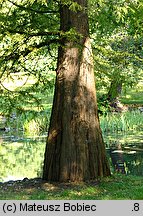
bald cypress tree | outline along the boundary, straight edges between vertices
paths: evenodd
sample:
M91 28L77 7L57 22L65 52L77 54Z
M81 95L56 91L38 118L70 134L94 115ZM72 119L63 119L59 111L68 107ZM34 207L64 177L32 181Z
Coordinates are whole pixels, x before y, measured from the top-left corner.
M72 181L83 181L97 179L96 178L110 175L110 171L106 156L104 144L97 111L97 105L95 83L94 76L92 51L89 34L88 16L87 13L88 9L87 4L87 0L76 0L73 5L76 9L70 8L61 1L60 10L60 29L63 34L58 52L58 58L56 78L54 98L51 118L46 147L43 174L43 179L50 181L57 181L61 182ZM73 37L70 36L72 32L74 32Z

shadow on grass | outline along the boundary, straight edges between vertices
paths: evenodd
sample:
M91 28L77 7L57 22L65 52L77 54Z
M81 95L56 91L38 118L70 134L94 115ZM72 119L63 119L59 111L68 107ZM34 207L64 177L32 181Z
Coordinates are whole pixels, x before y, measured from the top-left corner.
M85 182L79 183L50 183L43 181L40 179L28 179L21 181L2 183L0 186L0 199L3 200L128 200L126 199L135 200L143 200L143 187L142 183L143 181L143 177L128 176L120 175L115 175L108 178L105 178L100 181Z

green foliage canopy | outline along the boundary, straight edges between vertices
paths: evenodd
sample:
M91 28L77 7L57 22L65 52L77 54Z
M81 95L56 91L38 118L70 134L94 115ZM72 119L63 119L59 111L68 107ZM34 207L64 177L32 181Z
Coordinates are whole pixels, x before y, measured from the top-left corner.
M45 95L47 94L46 90L50 88L54 85L54 75L50 75L50 71L55 71L56 69L57 50L60 43L61 38L66 37L76 40L80 35L76 35L74 28L65 33L60 31L59 11L61 6L65 5L74 12L82 10L81 6L76 3L78 2L71 0L58 0L54 1L50 0L0 0L0 56L0 84L1 102L3 110L12 108L13 109L23 110L26 105L30 102L31 104L37 101L40 105L41 103L36 93L45 91ZM142 33L143 3L139 0L121 0L117 2L116 0L89 0L89 16L90 32L92 40L95 65L95 72L97 79L97 85L100 89L103 86L108 89L112 80L116 77L117 79L121 79L125 85L133 85L133 83L137 83L141 75L142 67L143 50L142 47ZM14 80L15 78L21 80L25 80L22 85L12 90L3 83L8 79ZM26 85L31 78L35 81L31 84Z

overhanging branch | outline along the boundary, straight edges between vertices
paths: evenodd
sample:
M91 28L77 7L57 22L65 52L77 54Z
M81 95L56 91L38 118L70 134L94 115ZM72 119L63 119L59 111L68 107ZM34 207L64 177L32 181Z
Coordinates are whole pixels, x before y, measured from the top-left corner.
M60 39L52 39L50 40L42 41L41 43L33 45L34 46L30 46L23 51L18 51L17 49L17 52L14 52L10 54L5 56L1 56L1 58L4 57L3 60L6 61L11 60L15 60L15 61L19 59L21 56L25 57L30 53L34 51L36 49L43 48L41 47L48 46L53 43L57 44L60 43Z
M48 14L55 13L59 13L59 11L49 10L41 11L43 10L38 10L31 8L24 7L23 5L20 5L10 0L8 0L8 1L17 7L19 7L21 10L30 11L41 14Z
M36 33L32 32L34 33L31 32L31 33L20 30L21 31L14 29L7 29L8 32L14 34L18 33L16 34L26 35L31 37L38 36L54 36L58 35L56 36L60 35L60 32L59 31L55 32L43 32L45 31L41 32L34 32Z

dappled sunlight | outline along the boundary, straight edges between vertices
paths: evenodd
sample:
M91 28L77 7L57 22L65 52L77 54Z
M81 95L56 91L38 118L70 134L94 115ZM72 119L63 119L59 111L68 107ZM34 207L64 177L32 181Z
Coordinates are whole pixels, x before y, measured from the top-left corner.
M87 90L90 95L90 93L94 95L95 95L95 83L94 70L93 55L91 46L91 42L89 37L88 36L85 40L84 46L83 49L82 58L82 62L80 66L80 73L79 71L80 79L80 84L81 88L86 88L86 92ZM94 100L96 100L95 98Z
M142 199L143 188L142 183L142 177L135 177L131 176L131 177L118 174L107 178L103 178L100 182L93 182L69 183L51 183L43 181L40 179L33 179L11 182L0 184L0 188L1 192L0 194L0 198L6 199L21 200L68 200L100 200L131 199Z
M125 98L130 99L131 97L131 95L126 95Z
M2 87L8 89L10 91L14 91L18 88L24 87L25 85L27 86L32 85L36 83L36 80L34 76L32 77L31 75L30 78L28 74L28 76L21 74L21 75L19 74L17 75L12 75L12 77L10 78L5 78L2 82L1 80L2 86Z

